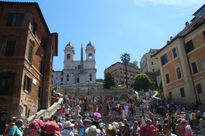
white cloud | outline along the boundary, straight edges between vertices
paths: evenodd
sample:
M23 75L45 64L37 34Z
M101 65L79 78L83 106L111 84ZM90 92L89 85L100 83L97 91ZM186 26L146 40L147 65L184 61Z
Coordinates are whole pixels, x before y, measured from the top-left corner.
M178 6L182 6L197 5L202 5L204 2L204 0L134 0L134 3L139 6L143 5L147 3L151 3L155 5L169 5Z

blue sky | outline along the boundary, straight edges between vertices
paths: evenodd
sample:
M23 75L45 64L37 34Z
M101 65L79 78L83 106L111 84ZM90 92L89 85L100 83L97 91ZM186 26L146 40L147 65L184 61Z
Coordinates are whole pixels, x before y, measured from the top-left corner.
M93 43L96 49L96 65L97 71L96 78L104 78L104 69L108 67L112 64L120 60L120 56L125 52L130 54L131 58L131 62L137 60L139 65L140 60L143 55L151 49L149 48L159 49L165 45L170 36L174 36L185 27L185 21L189 21L193 18L192 14L204 4L204 0L27 0L38 2L45 19L51 32L59 32L59 39L58 56L54 58L54 64L53 66L54 70L63 70L64 52L64 48L69 41L75 46L75 60L80 60L80 51L81 43L83 44L84 50L89 40Z

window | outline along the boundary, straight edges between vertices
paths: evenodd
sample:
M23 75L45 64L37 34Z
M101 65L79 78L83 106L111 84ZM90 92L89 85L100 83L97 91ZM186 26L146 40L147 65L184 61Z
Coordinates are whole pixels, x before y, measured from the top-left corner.
M14 73L7 72L3 72L1 73L0 74L0 95L11 95L12 89L13 89L14 81Z
M176 70L177 74L177 78L180 79L181 77L181 72L179 66Z
M69 81L69 74L67 74L67 81Z
M25 74L24 79L24 90L27 90L29 93L31 90L31 79L27 76Z
M31 23L31 29L34 35L36 33L37 29L37 24L34 19L33 19Z
M155 72L154 68L153 70L152 68L152 72Z
M41 96L41 87L39 85L38 90L38 98L42 97Z
M181 97L185 97L185 95L184 88L180 88Z
M166 76L166 82L167 84L170 83L170 80L168 72L165 76Z
M167 55L165 53L161 58L161 64L164 65L167 63Z
M176 59L177 55L176 48L173 48L172 51L174 59L175 57Z
M93 54L89 53L88 58L90 61L92 59L92 55Z
M78 77L77 79L77 83L80 83L80 79Z
M191 39L189 42L188 42L184 45L186 53L188 53L194 49L193 43Z
M15 47L16 42L14 41L7 41L6 47L5 50L5 54L3 55L8 56L13 56L14 55Z
M88 75L90 76L90 81L92 81L92 74Z
M197 73L198 73L198 71L197 67L196 62L194 62L190 65L192 65L192 69L194 74Z
M67 54L67 58L69 61L70 57L70 54Z
M33 51L33 47L34 46L30 45L28 55L28 59L31 64L32 61L32 57Z
M203 71L204 69L205 71L205 61L204 59L201 63Z
M152 65L155 65L153 64L155 63L151 62Z
M63 75L63 71L61 71L61 77Z
M61 81L63 81L63 77L61 77Z
M202 94L203 93L202 89L201 84L197 84L196 87L196 91L197 89L198 94Z
M22 26L24 15L23 13L9 13L8 15L7 26Z

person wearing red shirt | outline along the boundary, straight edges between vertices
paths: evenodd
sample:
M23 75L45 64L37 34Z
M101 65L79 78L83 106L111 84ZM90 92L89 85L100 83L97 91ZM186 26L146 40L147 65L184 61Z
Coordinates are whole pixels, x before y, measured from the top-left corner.
M155 136L159 133L159 129L153 125L152 126L152 121L153 120L149 119L146 121L146 125L142 126L140 130L140 136Z
M62 110L62 114L65 115L66 111L65 106L63 106Z
M120 106L118 108L118 115L120 116L122 114L122 110Z
M103 108L104 107L100 104L98 107L98 112L100 112L101 114L101 112Z

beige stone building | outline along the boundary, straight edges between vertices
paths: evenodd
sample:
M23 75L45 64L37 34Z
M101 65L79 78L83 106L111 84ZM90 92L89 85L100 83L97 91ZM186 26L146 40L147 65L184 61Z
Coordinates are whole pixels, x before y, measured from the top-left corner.
M140 61L140 73L145 73L149 76L151 80L159 85L159 84L161 80L160 72L159 71L160 69L158 59L156 56L153 55L159 50L157 49L150 49L150 51L143 55L143 56Z
M173 38L170 39L165 46L158 51L155 56L159 58L160 66L160 70L162 79L165 98L172 101L176 102L185 103L201 103L205 104L205 46L205 4L200 9L193 14L194 16L190 23L186 22L184 29Z
M119 85L124 85L126 84L125 73L125 68L124 64L120 62L115 62L117 63L113 64L109 67L105 69L104 74L105 75L107 73L111 73L111 74L114 78L116 84ZM137 62L133 62L135 63L129 63L128 68L127 66L128 73L127 71L128 83L129 85L133 83L135 78L137 74L139 74L140 71L137 65Z
M158 60L157 60L158 58L154 56L153 55L159 50L157 49L150 49L150 51L143 55L143 56L140 61L140 72L142 73L146 73L155 72L159 70Z

